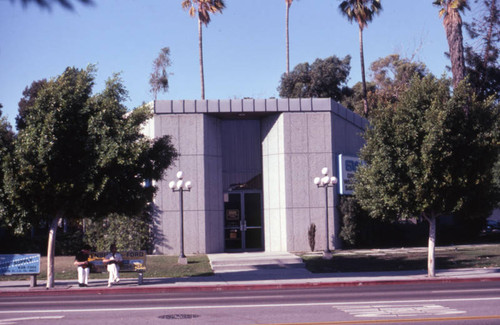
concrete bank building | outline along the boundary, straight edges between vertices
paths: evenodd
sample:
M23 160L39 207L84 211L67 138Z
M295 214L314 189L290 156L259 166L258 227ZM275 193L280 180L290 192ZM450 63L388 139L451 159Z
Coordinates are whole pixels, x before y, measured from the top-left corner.
M191 190L183 192L182 210L184 233L184 249L186 254L259 251L274 252L292 252L309 251L308 232L311 223L316 224L316 250L326 249L326 210L328 210L328 233L330 248L339 247L339 222L338 203L340 194L349 194L352 189L349 185L358 152L363 145L362 134L368 123L365 119L330 99L307 99L172 100L154 101L154 116L145 129L150 137L170 136L180 156L158 184L159 190L155 199L158 215L155 225L156 235L156 253L174 255L180 252L180 221L181 209L180 194L169 187L171 181L178 181L176 174L181 169L184 181L191 181ZM313 183L314 178L324 176L321 170L328 167L328 176L337 176L339 183L326 191Z

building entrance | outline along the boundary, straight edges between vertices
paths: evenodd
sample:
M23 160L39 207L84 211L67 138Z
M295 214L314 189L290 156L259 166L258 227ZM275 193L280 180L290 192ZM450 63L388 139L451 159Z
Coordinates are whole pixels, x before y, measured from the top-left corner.
M259 251L263 250L262 203L262 191L247 190L245 191L233 191L225 194L224 214L225 251Z

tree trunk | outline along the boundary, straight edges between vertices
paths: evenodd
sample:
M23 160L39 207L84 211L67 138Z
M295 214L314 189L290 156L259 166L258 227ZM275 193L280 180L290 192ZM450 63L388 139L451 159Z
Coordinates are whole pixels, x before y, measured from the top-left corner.
M53 288L55 283L54 270L55 245L56 241L56 234L59 222L62 218L63 214L62 212L58 212L55 218L52 219L50 223L49 234L48 238L47 259L47 281L46 285L47 289Z
M359 33L360 53L361 69L362 79L363 99L364 112L364 116L367 117L369 112L367 100L367 91L366 87L365 70L364 58L363 39L363 30L361 26L359 28Z
M202 35L202 22L199 18L198 20L199 40L199 45L200 69L201 89L201 99L204 100L205 98L205 93L204 76L203 57Z
M289 11L290 5L287 1L286 4L286 73L288 76L290 68L289 67Z
M464 50L463 46L462 23L460 16L458 12L450 12L445 18L443 22L445 27L446 35L449 47L452 74L453 76L453 87L457 87L460 81L464 80L465 74L465 69Z
M436 216L432 212L430 217L426 217L429 223L429 228L428 251L428 277L435 277L435 251L436 229Z

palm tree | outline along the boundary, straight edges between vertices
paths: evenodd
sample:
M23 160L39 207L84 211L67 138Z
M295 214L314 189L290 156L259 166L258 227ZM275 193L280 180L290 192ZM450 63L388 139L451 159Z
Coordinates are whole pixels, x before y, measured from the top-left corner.
M465 66L464 51L462 29L462 20L459 12L469 9L467 0L435 0L432 4L441 7L439 13L440 17L443 17L443 22L449 47L449 51L451 63L451 67L453 78L453 86L456 87L459 82L465 78Z
M199 43L200 68L201 90L201 99L205 99L204 74L203 62L202 31L202 25L207 26L210 21L211 21L210 14L219 12L222 13L222 10L226 7L223 0L182 0L182 6L185 10L189 10L190 16L194 17L198 12L198 21Z
M362 78L363 94L364 114L368 117L368 110L367 95L365 73L363 41L363 30L373 18L375 14L378 14L382 9L381 4L381 0L343 0L339 6L340 11L347 17L350 22L355 20L358 24L359 28L359 36L360 50L361 68Z
M294 0L285 0L286 6L286 73L288 76L290 68L289 61L289 9L293 1Z

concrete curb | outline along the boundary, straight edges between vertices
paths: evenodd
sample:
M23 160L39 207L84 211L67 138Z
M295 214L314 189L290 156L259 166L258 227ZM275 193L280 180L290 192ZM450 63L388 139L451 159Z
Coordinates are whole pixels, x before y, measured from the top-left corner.
M414 284L443 283L485 282L496 281L500 281L500 277L473 277L467 278L445 277L435 277L437 278L405 279L354 280L347 281L319 282L307 281L287 283L256 283L222 284L222 283L198 285L157 285L153 286L141 285L129 286L106 288L108 287L88 288L75 288L71 287L64 289L57 288L53 289L47 289L43 287L32 288L21 290L0 290L0 297L46 296L57 295L99 295L116 294L139 293L163 293L205 291L239 291L293 289L308 288L345 287L362 286L389 285Z

